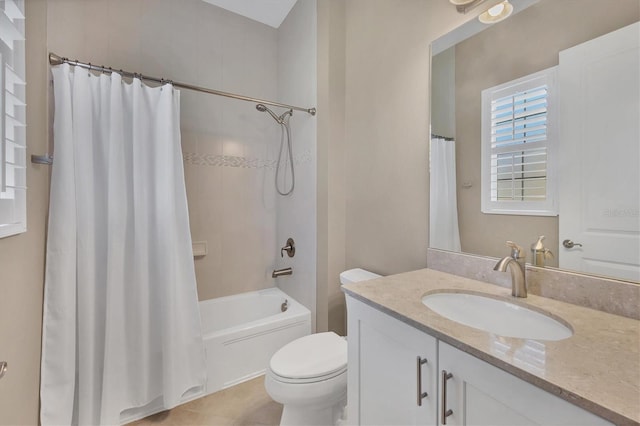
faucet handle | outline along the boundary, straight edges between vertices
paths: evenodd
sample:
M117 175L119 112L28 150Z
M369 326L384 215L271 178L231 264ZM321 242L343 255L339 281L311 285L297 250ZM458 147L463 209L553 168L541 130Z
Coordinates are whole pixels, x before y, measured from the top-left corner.
M281 257L284 257L284 252L288 252L287 253L289 257L294 257L295 255L295 243L293 239L292 238L288 238L285 246L281 248Z
M523 258L525 257L523 248L517 244L511 241L506 241L506 246L511 248L511 256L515 259Z

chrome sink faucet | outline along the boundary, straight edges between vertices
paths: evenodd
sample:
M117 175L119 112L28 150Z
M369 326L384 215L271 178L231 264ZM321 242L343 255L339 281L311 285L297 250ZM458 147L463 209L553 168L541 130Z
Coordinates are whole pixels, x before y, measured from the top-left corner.
M495 271L506 272L507 268L510 270L512 279L512 296L522 298L527 298L527 290L525 274L525 258L526 254L523 249L512 241L507 241L506 245L511 248L511 255L503 258L498 261L494 268Z

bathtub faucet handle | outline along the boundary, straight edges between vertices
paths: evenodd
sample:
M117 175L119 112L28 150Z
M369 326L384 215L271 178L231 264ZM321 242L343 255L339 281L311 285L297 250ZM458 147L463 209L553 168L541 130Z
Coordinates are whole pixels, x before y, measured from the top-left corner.
M288 238L285 246L281 248L281 257L284 257L284 252L286 251L289 257L294 257L295 255L295 243L293 239L292 238Z

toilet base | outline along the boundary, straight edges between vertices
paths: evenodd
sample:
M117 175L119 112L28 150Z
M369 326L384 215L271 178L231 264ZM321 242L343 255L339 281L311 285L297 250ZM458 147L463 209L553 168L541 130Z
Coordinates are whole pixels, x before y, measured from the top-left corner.
M280 426L318 426L339 425L345 413L346 400L346 392L343 398L331 406L322 408L311 407L307 405L301 406L297 406L289 404L284 405Z

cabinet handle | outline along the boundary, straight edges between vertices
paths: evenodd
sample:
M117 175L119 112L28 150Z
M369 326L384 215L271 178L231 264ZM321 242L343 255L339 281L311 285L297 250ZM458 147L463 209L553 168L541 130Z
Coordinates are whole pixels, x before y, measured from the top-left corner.
M8 364L6 361L2 361L1 363L0 361L0 379L4 376L8 369Z
M422 392L422 365L428 362L426 358L424 359L417 355L417 405L422 407L422 399L428 396L428 392Z
M442 388L441 411L441 421L442 425L446 425L446 417L453 415L453 410L447 408L447 404L446 400L447 396L447 381L453 377L452 373L448 373L446 370L442 370L442 383L441 390Z

